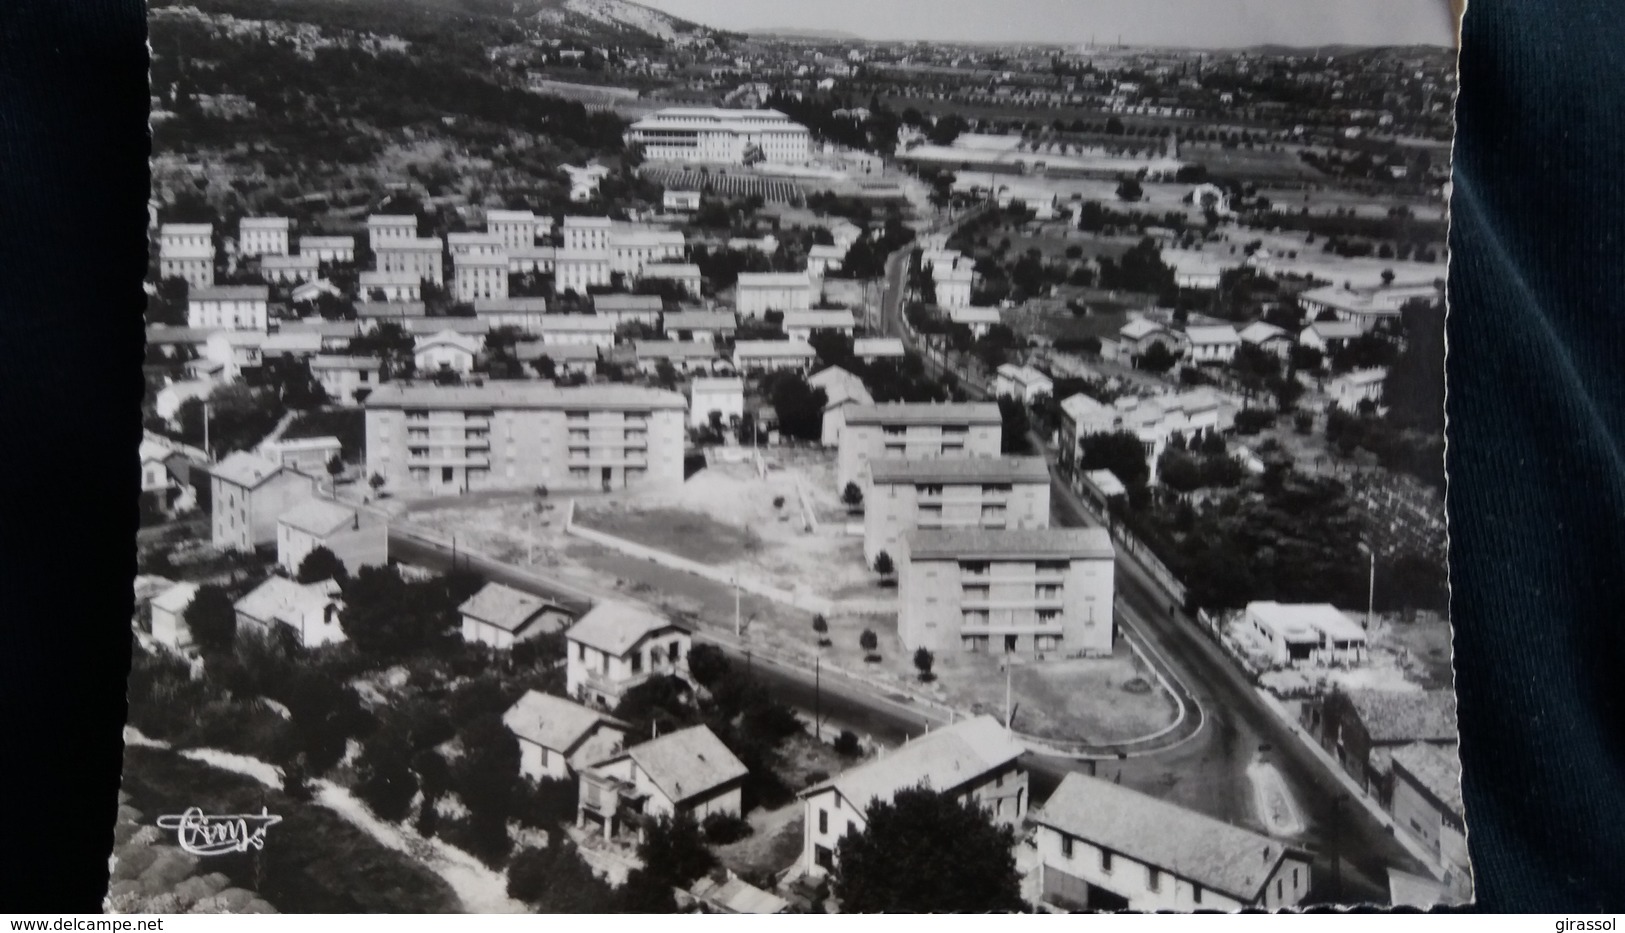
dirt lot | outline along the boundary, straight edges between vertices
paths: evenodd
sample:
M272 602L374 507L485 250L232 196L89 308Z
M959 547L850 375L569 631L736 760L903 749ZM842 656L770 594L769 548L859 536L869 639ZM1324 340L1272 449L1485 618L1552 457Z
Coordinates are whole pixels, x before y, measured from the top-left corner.
M1010 686L1015 711L1013 726L1017 731L1039 737L1104 744L1142 737L1171 723L1177 711L1171 698L1155 686L1154 676L1142 665L1127 644L1120 640L1115 654L1109 658L1020 663L1011 671ZM945 698L959 707L1004 717L1005 679L998 657L970 655L941 670L939 679Z
M764 477L747 464L713 465L694 475L678 489L640 491L634 495L611 497L578 506L575 521L583 526L769 582L788 590L811 589L829 598L889 598L862 559L861 537L846 534L848 515L834 494L833 455L820 453L772 461ZM801 503L804 495L815 524L810 524Z

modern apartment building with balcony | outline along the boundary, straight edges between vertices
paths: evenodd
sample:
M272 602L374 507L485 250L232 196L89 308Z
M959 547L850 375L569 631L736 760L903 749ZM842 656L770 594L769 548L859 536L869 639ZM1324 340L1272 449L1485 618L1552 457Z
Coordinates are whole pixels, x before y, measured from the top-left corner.
M567 387L502 383L479 386L443 386L391 383L379 387L366 401L367 473L380 475L395 492L440 495L488 489L617 489L643 482L674 483L682 482L686 400L678 393L625 385Z
M837 491L843 490L848 482L867 484L870 463L883 458L904 459L996 457L1001 453L1002 416L996 403L904 403L900 402L851 407L846 412L837 461Z
M1021 529L1049 527L1050 501L1050 477L1044 457L884 459L871 462L871 485L864 501L864 543L866 562L871 566L882 550L895 559L910 533L917 530L968 528Z
M993 529L920 529L906 537L899 567L899 636L907 650L926 648L934 652L1015 653L1054 657L1109 655L1113 648L1114 547L1105 528Z

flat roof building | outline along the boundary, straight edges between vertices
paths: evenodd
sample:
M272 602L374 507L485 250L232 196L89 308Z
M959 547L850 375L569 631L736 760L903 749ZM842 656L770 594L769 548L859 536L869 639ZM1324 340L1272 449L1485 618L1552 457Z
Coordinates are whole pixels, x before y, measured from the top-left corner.
M850 482L867 485L869 463L882 458L971 457L997 457L1002 451L1002 416L996 403L915 403L895 402L848 408L840 435L837 468L837 493Z
M806 127L794 122L784 113L773 110L733 110L718 108L670 108L646 116L632 124L625 134L627 144L642 147L644 155L649 160L745 165L763 161L774 163L793 163L804 161L810 153L810 134Z
M898 559L908 535L919 529L988 528L1048 528L1050 509L1050 474L1044 457L934 458L920 459L879 459L870 464L870 487L864 499L864 547L866 563L872 566L881 550Z

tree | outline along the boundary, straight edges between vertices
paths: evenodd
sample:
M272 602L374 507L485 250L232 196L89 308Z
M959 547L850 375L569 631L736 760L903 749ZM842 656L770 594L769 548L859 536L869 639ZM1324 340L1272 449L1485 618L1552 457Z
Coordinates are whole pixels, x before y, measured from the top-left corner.
M1080 441L1081 457L1078 468L1084 471L1109 470L1126 486L1144 485L1148 481L1150 472L1144 444L1136 435L1124 432L1086 436Z
M326 464L327 471L332 479L336 482L343 473L345 468L344 462L340 456L336 455Z
M856 734L849 730L843 729L837 737L832 746L836 752L844 757L853 758L862 754L861 744Z
M184 613L184 621L198 647L204 651L225 652L231 650L236 636L236 612L232 600L222 587L206 584L199 588Z
M1143 188L1139 181L1133 178L1124 178L1116 188L1116 194L1119 199L1129 202L1136 202L1142 199L1144 195Z
M1165 452L1159 463L1158 475L1161 483L1179 493L1189 493L1203 486L1202 472L1197 460L1185 453L1171 449Z
M396 730L386 728L378 731L365 742L357 764L360 779L356 787L357 796L381 819L387 822L400 822L409 814L411 802L418 789L417 775L412 771L410 746Z
M886 551L880 551L875 558L874 566L875 572L883 577L889 576L894 572L895 568L893 560Z
M348 570L342 561L329 549L323 546L318 546L310 551L300 563L295 576L296 582L303 584L317 583L329 580L336 580L342 582L348 578Z
M935 678L932 670L934 663L934 656L928 649L921 647L916 650L913 657L913 663L919 673L920 681L928 682Z
M813 389L799 373L777 373L763 380L764 393L771 400L778 418L781 433L789 437L814 441L821 439L823 410L828 398L823 389Z
M717 865L715 856L706 845L699 824L685 814L674 818L663 817L645 830L644 838L638 849L638 855L648 873L671 887L687 888Z
M826 646L830 643L828 636L829 626L827 620L822 614L814 615L812 623L812 627L817 636L818 644L821 647Z
M371 717L363 708L353 688L322 668L296 667L283 684L275 685L267 693L282 704L288 710L305 770L310 776L320 776L338 764L345 756L350 738L364 733L371 725Z
M515 856L508 868L507 894L530 905L539 913L609 913L615 910L616 893L586 864L573 844L564 839L549 837L552 841L548 847L527 849Z
M1165 373L1178 361L1179 357L1169 349L1163 341L1154 341L1148 350L1139 356L1137 362L1138 368L1157 373Z
M865 661L872 661L877 659L878 637L872 629L865 629L861 634L859 639L860 647L866 652Z
M889 801L877 800L869 805L863 830L846 834L838 844L833 890L845 913L977 913L1021 911L1023 904L1013 852L1015 838L1011 827L993 824L982 811L924 786L900 791Z
M375 473L368 479L368 484L376 495L387 482L381 474Z
M861 488L854 482L849 482L843 491L842 498L843 503L848 507L849 511L855 511L862 507L864 499Z
M719 682L732 672L732 664L717 646L706 644L696 644L691 647L688 658L689 673L700 686L710 687Z
M1021 400L1010 396L1001 396L998 401L1001 418L1001 451L1005 454L1024 454L1030 452L1030 423L1027 408Z
M341 617L341 625L347 637L363 653L384 658L392 658L418 652L447 637L455 626L455 603L448 605L447 594L435 589L445 585L434 581L410 583L402 579L392 566L363 567L353 578L341 583L346 610Z

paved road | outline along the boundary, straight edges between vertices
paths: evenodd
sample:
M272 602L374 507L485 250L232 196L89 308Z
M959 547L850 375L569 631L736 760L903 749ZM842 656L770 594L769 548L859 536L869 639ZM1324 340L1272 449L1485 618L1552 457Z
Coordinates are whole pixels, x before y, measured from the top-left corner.
M1101 774L1120 777L1123 783L1229 821L1258 827L1246 766L1261 757L1278 768L1308 825L1300 842L1317 852L1317 894L1338 899L1330 852L1342 852L1342 897L1387 900L1385 867L1393 865L1421 870L1404 848L1357 802L1349 799L1337 777L1309 752L1255 693L1251 684L1230 658L1183 613L1171 611L1176 601L1126 552L1119 557L1117 580L1119 596L1136 631L1144 636L1167 675L1181 684L1206 714L1198 735L1167 751L1102 767ZM911 334L902 313L908 254L891 256L882 308L884 328L923 352ZM1061 527L1097 524L1062 478L1052 460L1052 521ZM987 391L956 373L971 398L987 398ZM938 374L947 368L941 359L922 352L929 370ZM1042 800L1047 789L1038 786L1035 773L1035 799Z

